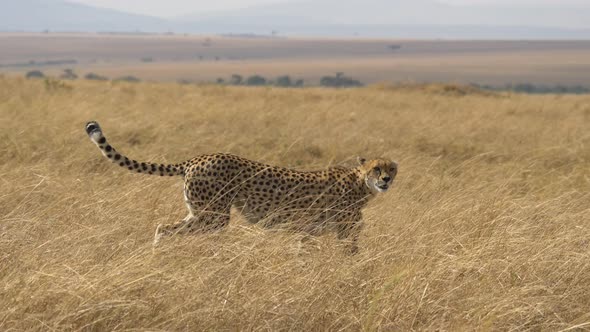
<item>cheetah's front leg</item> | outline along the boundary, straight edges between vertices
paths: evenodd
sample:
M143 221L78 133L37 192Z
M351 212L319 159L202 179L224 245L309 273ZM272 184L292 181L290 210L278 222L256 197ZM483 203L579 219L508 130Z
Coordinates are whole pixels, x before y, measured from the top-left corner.
M347 249L350 254L354 254L358 253L358 240L362 227L362 220L360 216L352 219L353 220L342 221L338 224L337 229L338 235L338 239L346 241Z

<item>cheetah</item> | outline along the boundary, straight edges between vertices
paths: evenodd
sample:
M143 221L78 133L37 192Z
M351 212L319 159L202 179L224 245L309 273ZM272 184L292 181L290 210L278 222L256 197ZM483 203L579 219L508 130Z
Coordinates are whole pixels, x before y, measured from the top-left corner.
M184 199L189 211L187 217L176 223L158 226L155 233L154 246L158 244L163 235L222 229L228 225L230 220L230 209L234 206L249 223L261 223L267 227L288 222L295 227L312 234L325 229L335 231L338 238L344 240L353 254L358 250L357 242L362 225L361 211L376 194L388 191L397 175L398 165L393 161L381 158L369 160L359 158L357 167L351 168L337 167L316 171L300 171L268 165L230 154L219 153L200 156L178 164L163 164L140 162L130 159L113 148L107 141L98 123L93 121L86 124L86 131L92 142L96 144L104 156L112 162L133 172L161 176L182 176L184 180Z

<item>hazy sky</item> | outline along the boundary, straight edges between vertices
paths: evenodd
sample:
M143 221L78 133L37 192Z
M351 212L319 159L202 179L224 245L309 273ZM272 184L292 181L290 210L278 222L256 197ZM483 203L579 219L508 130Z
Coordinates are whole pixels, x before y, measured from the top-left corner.
M255 5L299 1L297 0L217 0L213 1L209 0L205 1L199 0L68 0L71 2L76 2L96 6L121 10L129 12L164 17L171 17L194 13L247 7ZM456 4L499 4L512 5L520 3L537 4L551 4L563 6L580 4L587 5L589 0L438 0L441 2ZM357 1L362 4L362 0L348 0L351 1Z

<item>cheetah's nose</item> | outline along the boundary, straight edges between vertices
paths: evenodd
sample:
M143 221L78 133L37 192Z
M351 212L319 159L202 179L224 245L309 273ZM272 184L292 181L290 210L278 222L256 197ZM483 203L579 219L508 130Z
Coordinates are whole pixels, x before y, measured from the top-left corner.
M385 177L384 176L383 181L388 182L391 180L391 177L387 176L388 177Z

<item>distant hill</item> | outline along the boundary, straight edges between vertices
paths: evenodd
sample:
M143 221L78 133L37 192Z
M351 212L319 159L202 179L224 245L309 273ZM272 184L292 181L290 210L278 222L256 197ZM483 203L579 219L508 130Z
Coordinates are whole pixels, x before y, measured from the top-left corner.
M288 35L300 34L313 35L385 37L406 38L436 38L537 39L590 39L590 5L581 5L577 7L546 4L524 5L507 7L506 5L471 5L453 6L433 0L367 0L360 2L333 0L301 0L293 2L256 6L239 10L188 15L178 19L188 25L208 22L200 28L227 32L241 30L257 33L267 33L271 30L276 30ZM575 28L563 28L569 26Z
M328 0L301 0L276 4L255 6L243 9L213 13L188 15L181 18L186 21L197 20L205 18L222 20L229 18L239 18L239 22L251 18L264 18L260 23L279 18L303 18L303 22L309 21L327 24L352 25L468 25L497 26L562 27L572 27L580 29L590 29L590 4L577 6L571 5L565 6L556 1L556 4L547 3L543 4L497 5L490 4L484 5L450 5L434 0L374 0L354 1Z
M427 17L437 17L428 13L435 13L452 8L433 0L369 0L359 1L321 0L300 0L291 2L254 6L243 9L201 14L187 15L179 19L186 21L198 21L204 19L212 21L221 21L231 17L239 20L235 23L242 23L247 20L261 24L273 20L278 22L299 23L308 23L312 22L317 24L332 25L407 24L426 23L431 24L436 23ZM260 20L253 21L248 18L256 18Z
M161 31L166 29L168 22L162 19L99 8L55 0L0 0L0 31L42 31L46 30L57 31L75 31L86 32L109 31Z
M590 6L573 7L545 5L533 5L516 7L488 6L453 6L433 0L368 0L353 3L339 0L303 0L286 3L256 6L244 9L201 14L192 14L170 20L81 5L59 0L0 0L0 31L42 31L117 32L150 32L161 33L171 31L182 33L245 34L269 35L273 32L282 35L335 36L341 37L352 36L393 38L458 39L590 39ZM568 26L576 28L562 28Z

